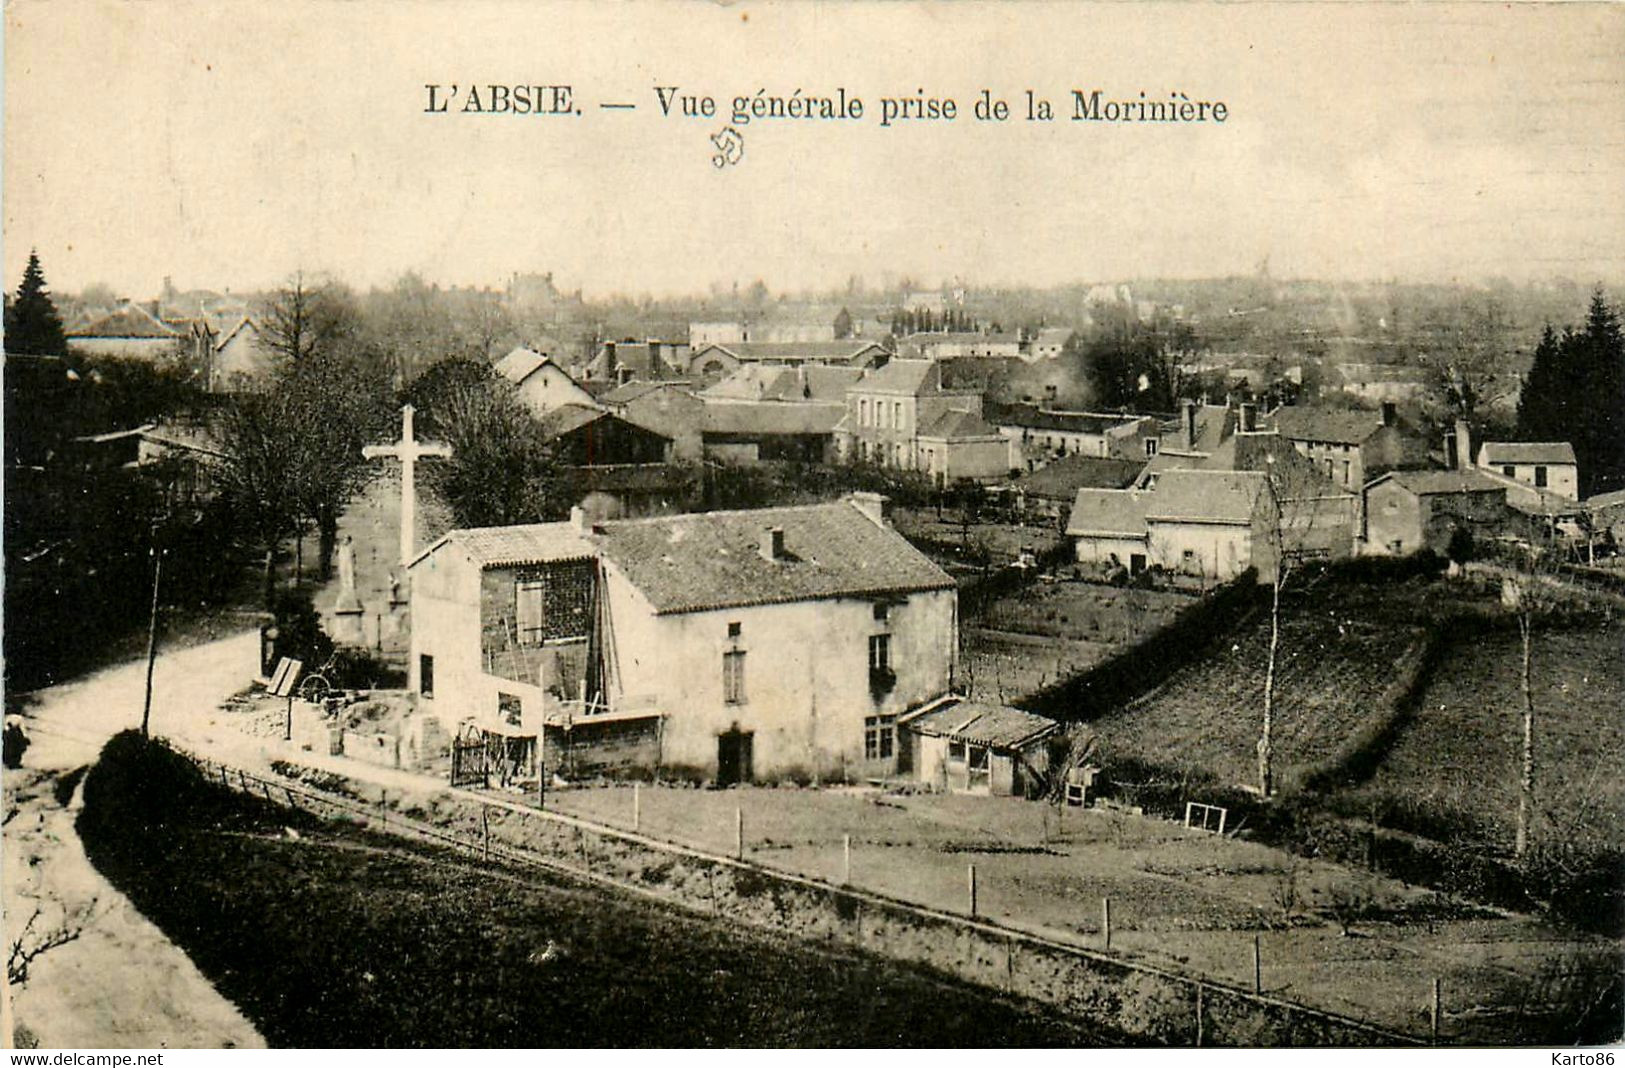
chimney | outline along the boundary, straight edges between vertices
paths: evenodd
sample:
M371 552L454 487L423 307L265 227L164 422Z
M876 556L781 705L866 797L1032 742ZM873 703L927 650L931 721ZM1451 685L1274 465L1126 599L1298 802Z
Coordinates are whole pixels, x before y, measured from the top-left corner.
M1455 430L1451 429L1444 432L1444 450L1446 467L1453 470L1459 468L1457 435Z
M890 528L891 502L889 497L875 492L861 491L852 493L848 498L853 505L872 522L883 528Z
M574 505L570 511L570 524L577 533L587 533L589 529L585 510L579 505Z
M1381 403L1381 418L1382 426L1387 427L1393 427L1397 425L1397 408L1395 403L1391 401L1386 401Z
M1195 401L1187 399L1182 404L1182 426L1185 449L1194 449L1197 436L1197 405Z
M1466 470L1473 466L1470 431L1465 420L1458 419L1455 424L1455 435L1457 448L1456 467L1462 470Z
M775 526L767 529L766 535L760 545L760 553L763 559L772 562L783 560L785 555L784 528Z
M1240 430L1244 432L1253 432L1257 430L1257 405L1251 402L1244 402L1239 405Z

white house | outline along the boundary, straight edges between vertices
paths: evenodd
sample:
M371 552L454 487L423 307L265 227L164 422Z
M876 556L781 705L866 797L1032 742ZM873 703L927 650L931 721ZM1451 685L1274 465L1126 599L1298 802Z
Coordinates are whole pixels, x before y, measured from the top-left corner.
M1579 499L1577 460L1571 444L1567 442L1486 442L1480 447L1477 458L1478 467L1535 488L1544 490L1572 500Z
M1146 519L1146 508L1152 494L1148 491L1084 488L1078 490L1067 522L1066 535L1073 540L1076 558L1079 563L1126 567L1135 574L1145 569L1149 560L1149 534Z
M494 366L497 373L515 385L524 401L534 414L541 415L570 404L596 407L594 398L549 356L520 345L498 360Z
M826 776L892 774L897 766L896 718L950 692L957 654L957 590L955 581L891 529L884 497L859 493L845 500L811 506L668 516L588 525L578 514L571 522L451 531L412 562L412 685L448 728L513 739L532 775L538 737L547 769L577 775L635 767L681 768L725 783L813 771Z

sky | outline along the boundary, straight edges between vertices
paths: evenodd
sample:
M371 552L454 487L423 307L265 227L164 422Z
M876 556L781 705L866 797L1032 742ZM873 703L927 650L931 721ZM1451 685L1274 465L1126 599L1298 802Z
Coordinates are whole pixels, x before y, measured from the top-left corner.
M134 299L156 295L166 275L179 288L270 288L300 270L381 286L408 270L445 285L502 285L513 272L552 272L562 288L667 296L762 278L777 292L889 280L1035 285L1252 273L1266 256L1273 276L1348 280L1625 280L1625 5L1442 3L1345 4L799 3L323 2L10 0L5 12L4 271L12 289L33 247L58 292L101 282ZM841 86L867 105L862 121L759 120L734 126L744 142L737 164L712 164L734 95L831 95ZM426 112L427 85L569 84L578 116L517 115ZM1226 102L1224 124L1070 122L1072 90L1123 100L1167 95ZM880 101L916 94L956 100L957 119L880 124ZM662 116L655 86L714 97L714 117ZM1008 122L977 122L972 109L983 88L1011 105ZM1055 122L1026 122L1025 89L1052 103Z

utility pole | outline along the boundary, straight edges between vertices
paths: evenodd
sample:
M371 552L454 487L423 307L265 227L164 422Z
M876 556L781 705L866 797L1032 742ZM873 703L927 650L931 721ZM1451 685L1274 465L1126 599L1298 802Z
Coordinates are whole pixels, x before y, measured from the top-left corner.
M143 739L150 737L150 719L156 651L160 585L162 561L164 553L157 548L156 539L156 526L153 530L154 538L153 546L149 551L154 560L154 564L145 683L145 692L141 724L141 732Z

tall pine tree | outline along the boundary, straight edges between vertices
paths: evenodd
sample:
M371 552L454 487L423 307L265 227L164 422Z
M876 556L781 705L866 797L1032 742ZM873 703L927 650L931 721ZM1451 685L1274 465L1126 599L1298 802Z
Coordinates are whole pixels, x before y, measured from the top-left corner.
M1593 295L1584 329L1566 329L1560 339L1548 327L1535 351L1533 364L1520 396L1518 416L1519 438L1531 441L1566 441L1572 443L1579 466L1581 496L1625 488L1625 341L1616 313L1607 303L1600 288Z
M31 250L23 278L13 302L5 317L4 330L4 350L9 353L29 355L67 355L67 342L60 317L49 295L37 253Z

